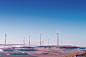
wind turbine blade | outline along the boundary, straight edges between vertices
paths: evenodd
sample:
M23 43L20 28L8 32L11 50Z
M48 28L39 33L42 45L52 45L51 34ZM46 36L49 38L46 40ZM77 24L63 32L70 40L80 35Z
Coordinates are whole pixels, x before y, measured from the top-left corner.
M41 32L42 34L42 29Z
M57 33L59 32L57 31L56 29Z
M61 33L61 32L62 31L58 32Z

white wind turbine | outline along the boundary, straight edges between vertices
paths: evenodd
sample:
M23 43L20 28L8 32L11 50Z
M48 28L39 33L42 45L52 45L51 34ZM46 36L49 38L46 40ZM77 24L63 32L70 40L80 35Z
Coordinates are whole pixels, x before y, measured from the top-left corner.
M49 44L49 37L48 39L48 46Z
M6 40L7 34L5 32L5 43L6 45Z
M31 34L27 34L29 35L29 46L30 44L30 38Z
M41 38L42 32L41 30L40 37L40 46L41 44Z
M59 33L61 33L56 30L57 32L57 44L59 47Z
M25 35L24 37L24 46L25 44Z

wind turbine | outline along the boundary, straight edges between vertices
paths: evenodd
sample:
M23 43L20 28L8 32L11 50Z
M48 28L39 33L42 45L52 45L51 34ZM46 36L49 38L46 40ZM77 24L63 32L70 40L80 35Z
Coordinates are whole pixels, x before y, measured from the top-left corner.
M30 44L30 36L32 35L29 35L29 46Z
M41 38L42 32L41 30L40 37L40 46L41 44Z
M49 37L48 39L48 46L49 44Z
M6 40L7 34L5 32L5 43L6 45Z
M24 46L25 44L25 35L24 37Z
M57 44L59 47L59 33L61 33L56 30L57 32Z

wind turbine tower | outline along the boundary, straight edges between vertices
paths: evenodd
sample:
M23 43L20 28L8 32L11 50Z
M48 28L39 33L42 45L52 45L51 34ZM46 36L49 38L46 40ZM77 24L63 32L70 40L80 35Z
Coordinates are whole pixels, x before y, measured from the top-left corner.
M25 44L25 36L24 38L24 46Z
M48 39L48 46L49 44L49 37Z
M40 46L41 44L41 37L42 33L40 33Z
M6 38L7 36L5 32L5 34L5 45L6 43Z
M59 33L61 33L57 31L57 44L59 47Z
M30 36L32 35L29 35L29 46L30 44Z

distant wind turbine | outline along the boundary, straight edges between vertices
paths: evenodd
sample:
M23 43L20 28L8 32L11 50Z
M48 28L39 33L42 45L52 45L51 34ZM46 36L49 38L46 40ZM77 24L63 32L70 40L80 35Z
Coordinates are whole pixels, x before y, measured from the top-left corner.
M57 44L59 47L59 33L61 33L56 30L57 32Z
M30 44L30 36L32 35L29 35L29 46Z
M7 34L5 32L5 43L6 45L6 40Z
M48 39L48 46L49 44L49 37Z
M25 35L24 37L24 46L25 44Z
M40 34L40 46L41 44L41 39L42 31Z

